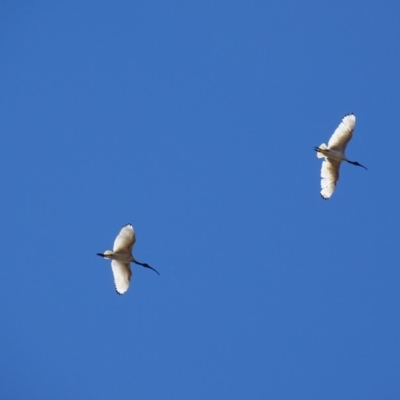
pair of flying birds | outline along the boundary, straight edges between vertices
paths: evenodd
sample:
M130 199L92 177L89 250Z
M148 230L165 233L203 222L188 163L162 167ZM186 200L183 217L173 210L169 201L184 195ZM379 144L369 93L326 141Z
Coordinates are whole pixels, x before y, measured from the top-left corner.
M339 177L339 170L341 162L345 161L354 165L362 167L366 169L366 167L357 162L348 160L345 155L345 149L352 136L355 127L356 115L350 114L345 116L331 137L327 145L323 143L318 147L313 148L317 153L318 158L325 157L321 170L321 195L325 200L330 198L332 195ZM108 250L103 253L97 253L100 257L111 259L111 265L114 278L115 287L118 294L123 294L128 290L132 273L130 266L131 262L153 270L158 274L156 270L147 264L138 262L132 255L132 249L136 239L134 230L132 225L128 224L122 228L114 242L113 251Z

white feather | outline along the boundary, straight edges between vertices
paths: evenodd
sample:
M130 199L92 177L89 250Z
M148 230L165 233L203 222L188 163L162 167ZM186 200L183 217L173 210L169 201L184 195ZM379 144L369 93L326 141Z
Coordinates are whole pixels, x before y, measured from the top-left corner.
M111 263L115 286L117 293L124 294L128 290L132 274L129 263L123 263L117 260L112 260Z
M122 228L119 233L114 242L113 251L121 253L125 252L130 254L133 246L136 240L135 233L132 224L128 224Z
M352 137L353 132L355 127L356 118L354 114L349 114L344 117L341 122L332 135L328 143L328 148L331 150L335 150L339 151L344 152L348 143Z
M325 159L322 164L321 173L321 189L320 195L325 199L329 199L332 195L334 191L336 186L336 182L338 181L339 177L340 162L334 161L336 160Z

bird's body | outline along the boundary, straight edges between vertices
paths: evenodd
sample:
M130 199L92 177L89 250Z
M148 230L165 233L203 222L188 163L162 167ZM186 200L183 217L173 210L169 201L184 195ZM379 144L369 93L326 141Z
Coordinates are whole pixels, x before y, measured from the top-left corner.
M138 264L151 269L158 273L155 269L144 263L141 263L135 260L132 254L133 246L136 240L135 233L132 224L126 224L121 230L114 242L113 250L107 250L103 253L96 253L106 259L111 259L111 265L114 278L115 287L118 294L123 294L128 290L132 273L130 266L131 262Z
M343 118L340 124L332 135L327 145L324 143L314 149L317 153L317 158L325 158L322 164L321 173L321 197L328 200L332 195L339 177L339 171L341 162L345 161L354 165L360 166L366 169L366 167L355 161L349 161L345 155L345 150L352 136L355 126L356 118L354 114L349 114Z
M324 148L323 143L319 148L317 155L318 158L326 157L332 160L340 162L345 161L346 159L345 155L341 151L325 149Z

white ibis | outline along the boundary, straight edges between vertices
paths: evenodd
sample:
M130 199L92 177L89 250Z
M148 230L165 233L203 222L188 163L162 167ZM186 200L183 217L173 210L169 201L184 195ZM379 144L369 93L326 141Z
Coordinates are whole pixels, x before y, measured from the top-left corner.
M147 264L145 263L141 263L134 259L132 253L132 249L136 239L134 230L132 224L127 224L120 231L114 242L113 251L107 250L103 253L97 253L97 255L107 259L111 259L111 265L114 278L115 287L118 294L123 294L128 290L132 273L130 266L130 262L149 268L159 274L159 272Z
M367 169L366 167L355 161L349 161L345 155L346 147L352 137L353 131L354 131L356 118L354 114L347 114L342 120L329 140L328 146L324 143L314 149L317 153L318 158L326 157L322 164L321 173L321 187L322 189L320 193L323 199L327 200L332 196L339 178L339 171L342 160L352 164Z

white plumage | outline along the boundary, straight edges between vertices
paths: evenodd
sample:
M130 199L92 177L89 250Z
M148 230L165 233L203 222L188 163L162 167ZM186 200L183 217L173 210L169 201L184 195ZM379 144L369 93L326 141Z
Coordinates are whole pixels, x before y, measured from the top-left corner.
M118 294L124 294L128 290L132 274L131 269L129 263L123 263L117 260L111 260L111 266L112 270L114 279L115 288Z
M111 264L114 280L116 290L118 294L123 294L128 290L132 273L130 266L130 262L133 262L137 264L153 270L158 274L160 273L146 263L141 263L135 260L132 254L133 246L136 240L135 233L132 224L127 224L120 231L114 242L113 251L107 250L103 253L96 253L104 258L111 259Z
M332 135L328 142L328 146L324 143L314 149L317 153L318 158L326 157L322 164L321 173L321 195L325 200L330 198L335 190L336 184L339 178L339 171L342 160L343 161L368 169L366 167L355 161L349 161L345 155L345 149L352 137L355 126L356 118L354 114L349 114L344 117L341 122Z

